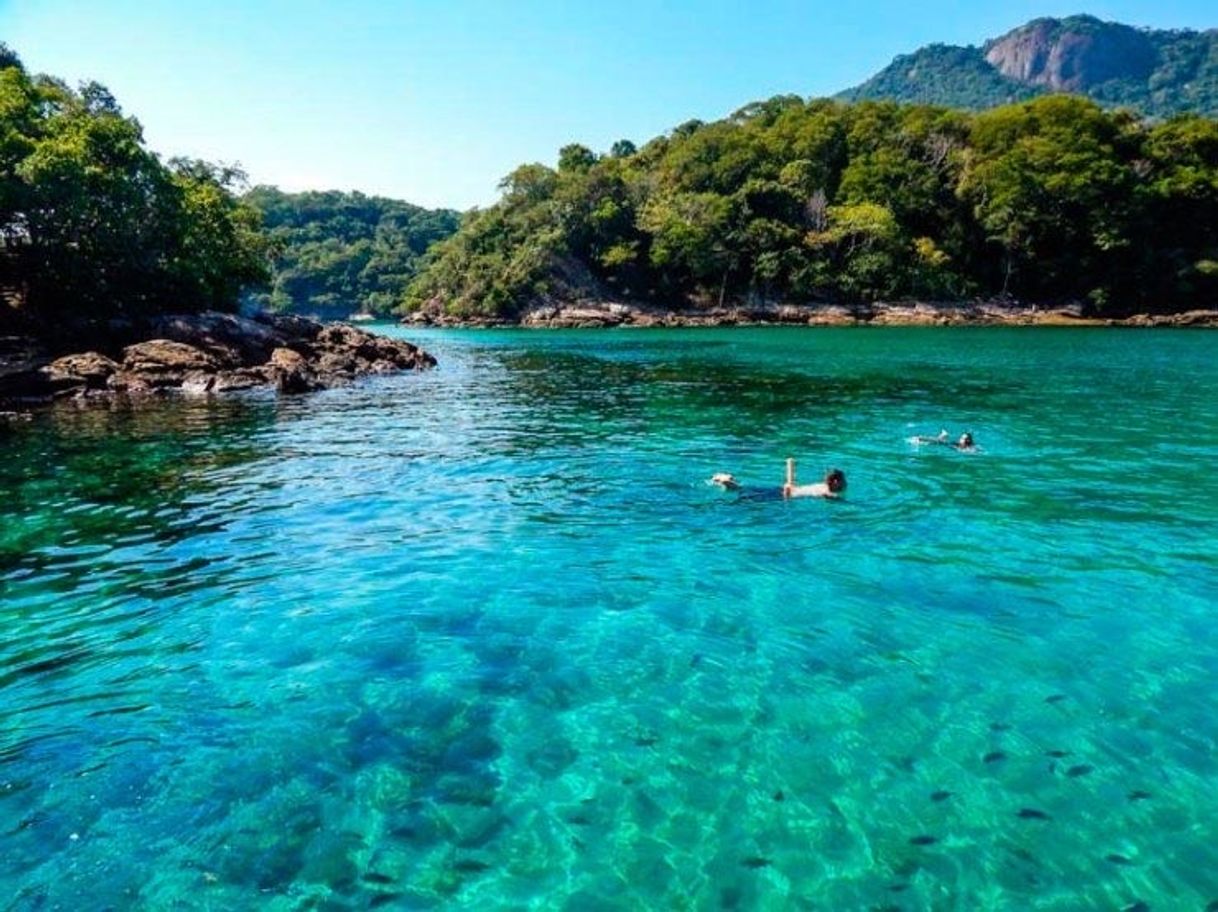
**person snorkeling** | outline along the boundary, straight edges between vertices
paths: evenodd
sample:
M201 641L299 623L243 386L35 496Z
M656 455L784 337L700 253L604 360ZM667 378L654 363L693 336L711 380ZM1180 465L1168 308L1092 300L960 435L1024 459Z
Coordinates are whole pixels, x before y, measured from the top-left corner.
M786 461L786 481L783 486L782 493L785 498L802 497L815 497L836 499L845 491L847 483L845 474L842 470L835 468L828 471L821 482L805 485L796 485L795 472L795 460L789 457Z
M936 436L916 435L908 439L913 444L935 444L948 446L959 451L975 451L977 448L972 434L968 431L963 432L960 437L953 441L947 430L943 429Z
M786 461L786 479L780 490L783 499L803 497L815 497L829 499L838 499L845 490L847 485L845 473L839 469L835 468L828 471L821 482L804 485L797 485L795 475L795 460L789 457ZM742 486L732 473L718 472L709 479L709 483L731 491L743 491Z

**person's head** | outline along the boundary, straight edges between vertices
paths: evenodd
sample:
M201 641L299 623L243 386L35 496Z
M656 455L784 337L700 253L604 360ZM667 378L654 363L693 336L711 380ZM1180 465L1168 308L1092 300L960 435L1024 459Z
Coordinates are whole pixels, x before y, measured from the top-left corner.
M739 483L732 474L723 472L713 474L711 478L711 483L722 487L726 489L734 489L739 488Z
M843 492L846 488L846 477L843 471L835 468L829 471L824 478L824 482L827 488L831 493L836 494Z
M959 437L958 446L961 448L972 448L974 445L974 441L971 433L966 431Z

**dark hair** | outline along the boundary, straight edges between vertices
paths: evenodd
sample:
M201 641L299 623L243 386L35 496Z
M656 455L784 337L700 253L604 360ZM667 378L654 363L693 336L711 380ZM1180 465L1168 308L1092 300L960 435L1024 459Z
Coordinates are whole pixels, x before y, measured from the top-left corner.
M825 483L829 491L833 493L838 493L845 490L846 486L846 477L843 471L835 468L828 472L825 477Z

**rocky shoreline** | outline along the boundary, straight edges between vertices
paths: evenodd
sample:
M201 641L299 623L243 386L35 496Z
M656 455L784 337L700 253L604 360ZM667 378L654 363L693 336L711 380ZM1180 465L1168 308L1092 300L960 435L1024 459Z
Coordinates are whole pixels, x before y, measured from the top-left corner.
M264 314L247 317L215 312L157 317L137 328L129 327L117 333L117 339L140 339L129 344L113 343L89 350L55 356L54 347L32 335L0 335L0 408L15 408L64 399L80 401L146 397L166 394L205 395L270 386L283 393L301 393L347 384L361 376L434 367L435 359L417 346L337 323L325 324L297 316Z
M547 328L786 326L1092 326L1169 327L1195 326L1218 327L1218 310L1204 310L1162 315L1142 314L1121 319L1085 317L1080 307L1044 307L1003 302L925 303L879 303L863 306L770 304L678 309L671 309L614 301L587 301L576 303L553 303L529 307L517 319L479 318L455 318L438 311L420 311L403 318L403 324L422 326L477 327L512 326Z

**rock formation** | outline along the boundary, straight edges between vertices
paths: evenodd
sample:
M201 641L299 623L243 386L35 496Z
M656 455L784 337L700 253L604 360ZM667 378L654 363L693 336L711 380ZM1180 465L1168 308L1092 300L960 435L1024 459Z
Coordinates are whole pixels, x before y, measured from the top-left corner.
M413 345L341 324L322 324L301 317L261 314L251 318L212 312L170 316L153 319L140 333L150 337L126 346L113 357L93 350L55 358L33 355L0 371L0 399L32 401L56 398L92 398L118 395L141 396L172 391L195 396L270 385L283 393L301 393L348 383L361 375L423 369L435 365L435 358Z
M1050 307L1027 305L1003 299L995 301L941 302L879 302L867 305L762 303L716 307L665 309L653 305L607 301L583 301L566 304L552 303L531 307L513 320L502 318L460 319L437 312L420 312L407 316L402 322L416 325L463 326L519 326L533 328L561 328L771 326L889 326L1012 325L1218 326L1218 311L1192 311L1183 314L1160 316L1140 315L1123 319L1085 317L1081 305Z
M1156 64L1156 49L1147 32L1116 23L1105 23L1078 16L1072 28L1054 19L1037 19L991 42L984 49L985 60L1006 76L1021 82L1044 87L1052 91L1082 92L1111 79L1121 78L1142 81L1148 79Z

